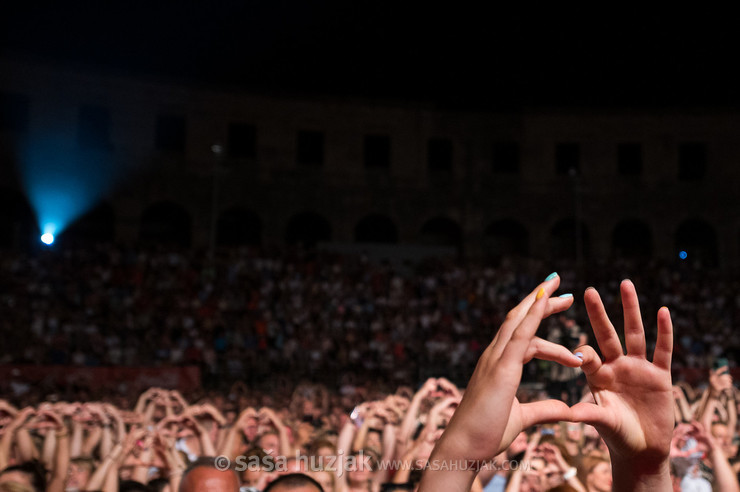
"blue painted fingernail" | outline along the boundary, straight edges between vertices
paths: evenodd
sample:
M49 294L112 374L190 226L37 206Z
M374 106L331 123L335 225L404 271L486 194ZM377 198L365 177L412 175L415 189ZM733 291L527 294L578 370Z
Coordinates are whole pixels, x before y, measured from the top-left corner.
M561 298L568 298L573 297L573 294L571 293L566 293L559 296Z
M545 282L546 282L553 279L558 276L557 272L554 272L552 273L546 277Z
M583 354L580 352L576 352L574 355L581 360L583 360Z

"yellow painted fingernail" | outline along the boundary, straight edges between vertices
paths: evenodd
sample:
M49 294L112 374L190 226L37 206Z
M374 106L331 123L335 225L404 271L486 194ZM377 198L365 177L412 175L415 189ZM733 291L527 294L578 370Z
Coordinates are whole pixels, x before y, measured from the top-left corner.
M541 287L538 292L536 296L536 300L538 300L542 298L545 294L545 292L544 288Z

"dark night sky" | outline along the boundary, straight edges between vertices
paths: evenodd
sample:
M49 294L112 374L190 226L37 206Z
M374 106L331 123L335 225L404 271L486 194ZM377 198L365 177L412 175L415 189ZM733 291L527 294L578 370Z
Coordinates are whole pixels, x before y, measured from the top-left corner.
M380 2L231 1L213 2L158 2L154 5L136 6L110 1L48 6L20 5L5 8L0 20L0 41L10 55L64 61L126 73L160 75L197 82L237 85L254 90L291 93L349 95L429 100L445 106L505 108L527 105L637 106L703 105L736 106L740 101L737 89L740 79L735 70L740 37L729 13L717 11L553 10L545 12L529 8L509 12L468 9L459 6L411 8Z

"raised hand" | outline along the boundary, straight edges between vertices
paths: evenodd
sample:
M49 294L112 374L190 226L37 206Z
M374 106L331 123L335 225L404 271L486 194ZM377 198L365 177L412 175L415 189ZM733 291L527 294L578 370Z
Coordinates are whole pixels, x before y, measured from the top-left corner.
M214 420L219 426L224 426L226 422L225 418L219 410L211 404L207 403L199 406L199 411L194 415L200 415L207 416Z
M452 382L445 378L442 377L437 379L438 388L440 388L441 392L445 395L449 395L460 398L462 396L458 388Z
M727 366L723 366L716 369L710 370L709 381L712 395L717 397L724 392L731 391L733 386L732 385L733 381Z
M634 490L637 485L628 481L639 477L639 481L656 480L652 486L665 486L664 480L668 479L667 462L674 423L673 394L670 370L672 351L672 325L668 308L664 307L658 311L657 319L658 335L652 363L647 359L645 335L636 291L633 283L626 279L620 286L624 313L625 355L616 331L609 319L597 291L589 287L584 297L589 318L598 344L604 357L603 361L589 345L577 349L583 356L582 367L596 403L579 403L573 407L573 418L595 426L609 448L614 470L614 490Z
M535 357L560 363L572 367L579 367L582 361L564 347L546 341L535 336L538 327L543 318L566 309L573 303L573 296L549 298L559 285L559 277L553 274L532 292L515 308L508 314L493 341L483 353L471 378L459 407L452 417L432 456L433 460L477 460L481 462L491 460L510 444L522 429L536 424L561 420L570 421L571 409L561 401L549 400L524 404L520 404L515 397L520 381L524 364ZM436 490L462 490L471 485L475 476L474 472L448 472L427 470L423 477L420 490L426 492Z

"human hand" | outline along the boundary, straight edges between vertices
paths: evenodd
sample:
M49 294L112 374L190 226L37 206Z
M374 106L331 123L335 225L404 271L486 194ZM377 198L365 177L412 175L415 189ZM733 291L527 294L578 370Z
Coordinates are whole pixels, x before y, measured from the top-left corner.
M117 407L112 404L108 403L103 403L101 406L106 416L110 419L122 424L123 420L121 413Z
M452 382L445 378L441 377L442 378L437 378L437 385L439 392L443 395L450 395L461 399L462 395L458 388Z
M452 416L459 405L462 397L449 396L438 401L429 412L427 418L426 427L432 429L436 429L440 427L446 427L447 423Z
M614 467L615 489L633 488L619 481L642 476L668 477L667 464L674 422L673 405L673 393L670 370L672 350L672 325L668 309L664 307L658 311L657 320L658 334L652 363L646 359L646 343L637 294L631 281L625 280L620 285L624 316L624 326L627 354L625 355L616 332L608 317L598 293L594 288L588 288L584 296L585 303L595 336L604 358L603 362L590 346L579 347L577 351L583 354L583 370L596 403L579 403L572 408L573 419L594 425L608 446Z
M181 393L177 390L172 390L170 391L169 392L169 396L172 401L178 403L182 409L184 409L188 407L188 403L187 402L183 397Z
M415 393L414 398L423 400L432 396L436 392L438 385L436 378L428 378L418 391Z
M120 410L119 412L122 419L124 423L129 424L137 425L143 423L143 416L139 413L135 411L130 411Z
M193 414L199 416L205 416L209 417L215 421L219 426L223 426L226 422L225 418L219 410L211 404L207 403L190 408L196 408Z
M18 409L5 400L0 398L0 432L3 432L6 426L11 423L14 418L18 413Z
M87 410L94 421L99 422L103 425L107 425L110 424L110 418L106 413L104 408L102 404L98 403L86 403L84 406Z
M573 304L573 296L549 298L559 285L561 279L556 275L541 284L510 312L492 342L483 353L472 376L462 399L437 447L447 456L482 461L491 460L509 445L522 429L541 423L570 419L570 409L563 401L549 400L520 404L515 396L521 379L523 364L536 357L557 362L570 367L579 367L582 361L564 347L534 336L542 319L554 313L563 311Z
M254 439L256 435L258 427L258 416L256 410L252 407L247 407L240 413L234 426L235 429L240 429L247 437L250 441ZM254 423L249 421L254 420Z
M727 366L723 366L710 371L709 377L710 391L712 396L717 396L726 391L731 391L733 382L732 377L729 372L729 368Z
M539 446L542 455L548 463L553 463L563 472L567 471L570 467L570 466L563 456L562 453L558 447L550 443L544 443Z
M12 405L6 400L0 398L0 415L7 415L14 416L18 413L18 409Z
M6 425L5 431L10 432L15 432L20 428L26 426L27 422L36 414L36 410L32 407L25 407L17 412L13 418L7 426Z
M669 454L671 458L688 457L693 451L693 449L684 449L687 439L693 431L694 429L691 424L685 423L680 423L674 428L671 441L671 445Z
M56 413L51 407L37 412L35 417L29 426L38 429L53 429L58 432L62 431L66 428L61 416Z

